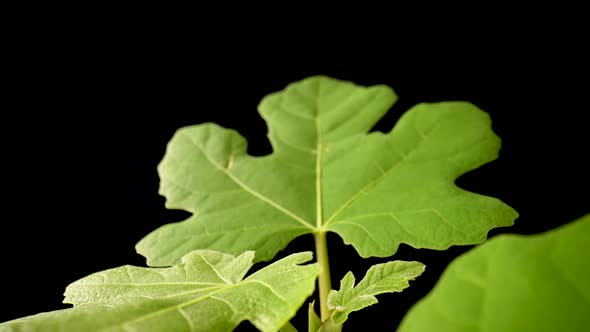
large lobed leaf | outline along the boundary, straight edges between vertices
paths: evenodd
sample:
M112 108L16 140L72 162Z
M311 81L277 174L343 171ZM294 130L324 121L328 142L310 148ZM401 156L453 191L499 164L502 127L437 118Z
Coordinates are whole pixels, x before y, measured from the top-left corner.
M569 224L542 234L529 236L501 235L468 252L451 263L433 290L410 310L397 331L403 332L450 331L456 332L481 331L523 332L528 331L590 331L590 214Z
M358 285L355 286L355 278L352 272L348 272L341 281L340 286L340 290L331 290L329 295L328 302L329 309L333 311L332 318L336 324L343 324L347 319L349 314L374 304L378 302L375 296L380 294L398 292L402 291L409 286L409 281L413 280L424 272L425 268L424 264L417 262L395 261L372 266Z
M455 186L454 181L461 175L495 159L500 148L500 139L492 132L489 116L472 104L463 102L422 103L405 112L391 133L368 132L398 99L389 87L381 85L365 87L323 76L314 76L289 85L285 90L266 96L259 105L259 112L267 122L273 153L263 157L253 157L246 154L246 141L236 132L209 123L182 128L175 133L158 168L161 180L160 193L166 197L167 208L182 209L194 213L186 221L163 226L142 239L137 246L138 252L147 257L149 265L164 266L173 264L189 250L207 248L237 254L247 250L256 250L258 260L269 260L296 237L307 233L331 231L338 234L364 257L373 256L387 257L395 253L401 242L417 248L445 249L452 245L476 244L484 240L489 230L495 227L511 225L517 216L515 211L497 199L465 191Z
M317 264L299 265L312 259L311 252L293 254L266 267L243 279L252 264L254 253L250 251L236 257L217 252L203 250L192 252L183 257L181 263L169 268L145 268L125 266L96 273L75 282L66 289L64 302L75 304L74 308L35 315L0 324L0 331L89 331L144 331L148 332L165 331L232 331L242 320L248 320L262 331L276 331L293 317L305 299L313 293L315 280L319 271Z

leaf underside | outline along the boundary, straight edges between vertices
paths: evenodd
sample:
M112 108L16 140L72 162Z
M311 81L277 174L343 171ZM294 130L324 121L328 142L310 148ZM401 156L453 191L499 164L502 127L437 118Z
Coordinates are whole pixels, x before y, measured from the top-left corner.
M208 123L179 129L167 146L165 157L158 166L161 194L165 196L167 208L184 210L194 213L186 221L162 226L141 240L135 248L154 266L170 266L191 250L207 248L237 255L246 250L256 250L256 260L269 260L295 238L304 234L329 231L339 234L347 244L352 244L361 256L391 257L402 242L417 248L445 249L452 245L476 244L484 240L491 228L511 225L517 216L515 211L497 199L465 191L454 185L454 181L461 175L495 159L500 148L500 139L492 132L489 116L472 104L465 102L422 103L407 111L390 133L368 132L398 99L389 87L382 85L365 87L323 76L314 76L289 85L285 90L266 96L259 105L259 112L268 124L273 153L263 157L247 156L245 139L236 132Z
M213 251L203 250L192 252L182 258L182 263L169 268L147 268L124 266L96 273L72 283L66 290L64 302L74 304L74 308L35 315L0 324L0 331L89 331L145 331L149 332L164 331L186 332L207 331L232 331L242 320L248 320L261 331L276 331L293 317L305 299L313 293L315 280L319 271L317 264L299 265L312 259L312 252L293 254L266 267L242 279L253 264L254 252L248 251L237 257Z
M524 332L529 331L590 331L590 264L590 214L569 224L542 234L529 236L501 235L468 252L451 263L433 290L410 310L397 331L406 332L439 331L443 332L486 331Z
M332 290L329 295L328 300L329 309L333 311L332 317L335 323L342 324L347 320L349 314L374 304L378 302L375 296L380 294L398 292L402 291L409 286L409 281L413 280L424 272L425 268L424 264L417 262L395 261L387 263L378 264L371 267L359 284L355 286L355 278L352 272L348 272L341 281L340 286L340 291Z

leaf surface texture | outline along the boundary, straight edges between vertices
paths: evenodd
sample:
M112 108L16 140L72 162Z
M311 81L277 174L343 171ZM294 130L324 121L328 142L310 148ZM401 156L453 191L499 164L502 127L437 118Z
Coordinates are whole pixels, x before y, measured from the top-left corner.
M248 320L262 331L276 331L293 317L305 299L313 293L315 280L318 274L317 264L300 265L313 259L311 252L292 254L242 279L252 265L254 254L251 250L237 257L208 250L190 252L179 264L168 268L145 268L124 266L92 274L69 285L66 290L64 302L74 304L74 308L35 315L0 324L0 331L123 331L127 332L136 331L158 332L171 331L232 331L242 320Z
M258 260L269 260L295 238L304 234L330 231L338 234L364 257L374 256L385 257L393 255L401 242L417 248L445 249L452 245L464 245L482 242L491 228L512 225L517 213L498 199L464 191L453 183L461 175L495 159L500 148L500 139L493 133L489 116L472 104L465 102L422 103L406 111L390 133L369 132L376 122L390 109L397 98L392 89L384 85L365 87L323 76L314 76L289 85L282 91L265 96L258 107L268 125L273 154L261 157L249 156L246 151L246 140L235 131L207 123L179 129L169 144L164 158L157 168L161 179L160 193L165 196L167 208L186 210L193 213L186 221L162 226L141 240L136 247L152 266L168 266L177 262L188 251L206 248L235 254L255 249Z

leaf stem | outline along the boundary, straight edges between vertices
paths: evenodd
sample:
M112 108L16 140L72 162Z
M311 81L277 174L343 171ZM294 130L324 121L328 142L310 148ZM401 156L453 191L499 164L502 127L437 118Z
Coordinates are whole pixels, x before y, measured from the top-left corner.
M319 231L314 233L317 261L320 267L320 271L318 281L319 287L321 318L322 321L326 321L330 317L330 313L327 302L329 293L331 289L331 282L330 271L326 238L326 231Z

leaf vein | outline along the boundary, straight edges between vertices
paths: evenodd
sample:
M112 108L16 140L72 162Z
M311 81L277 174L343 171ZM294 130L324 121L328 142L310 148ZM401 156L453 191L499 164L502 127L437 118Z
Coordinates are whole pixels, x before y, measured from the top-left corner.
M194 324L187 313L185 312L183 308L178 308L177 310L185 320L190 329L190 331L195 331L195 327Z
M309 229L314 230L310 223L309 223L291 211L280 205L264 195L253 189L248 186L239 179L229 172L223 167L211 159L202 147L193 140L191 136L185 135L189 141L198 149L199 149L205 158L214 166L229 177L233 181L239 186L257 198L263 201L282 212L293 219L301 224L305 227Z
M275 290L271 286L260 280L249 280L244 282L241 284L252 283L256 283L261 285L268 289L278 298L282 301L282 302L287 303L289 302L284 298Z
M367 235L375 244L381 248L381 249L385 250L388 249L381 245L381 243L377 241L369 231L363 226L359 224L350 222L343 221L339 221L338 224L347 224L355 226L363 230Z

